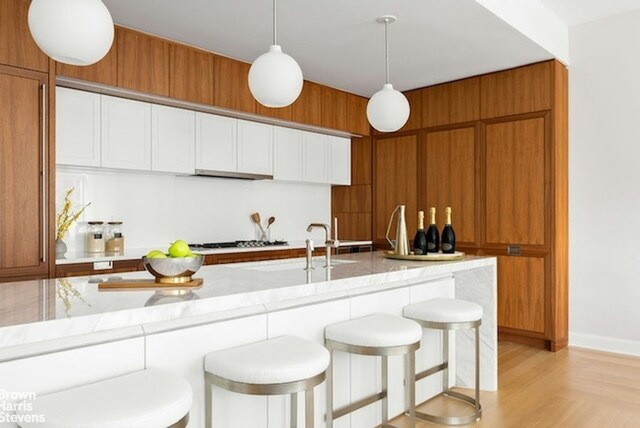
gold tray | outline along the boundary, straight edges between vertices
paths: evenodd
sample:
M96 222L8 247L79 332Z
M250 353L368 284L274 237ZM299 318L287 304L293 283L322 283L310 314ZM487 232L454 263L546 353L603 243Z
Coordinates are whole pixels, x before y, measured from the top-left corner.
M414 261L446 261L459 260L464 258L465 254L464 252L459 252L457 251L451 254L435 253L431 253L424 255L416 255L412 254L406 255L399 255L395 254L391 251L386 251L382 254L387 258L392 259Z
M107 281L100 283L98 287L100 291L117 290L168 290L192 290L199 289L203 283L203 279L199 278L195 278L190 281L183 283L159 283L152 279L129 280Z

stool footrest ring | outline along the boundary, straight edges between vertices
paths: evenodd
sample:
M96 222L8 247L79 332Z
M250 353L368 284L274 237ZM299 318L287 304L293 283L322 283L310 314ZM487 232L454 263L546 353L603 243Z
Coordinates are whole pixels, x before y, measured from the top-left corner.
M457 416L440 416L426 413L416 410L415 414L416 418L440 424L453 426L458 425L464 425L473 423L480 419L482 414L482 406L478 404L477 407L477 411L469 415ZM460 400L466 404L476 407L476 400L468 395L455 391L449 390L444 392L443 392L434 397L435 398L441 395L454 399Z
M333 411L333 420L337 419L358 409L362 408L378 401L382 399L387 396L387 392L385 390L374 395L369 396L355 402L347 406L338 409Z
M448 368L448 362L446 362L438 365L434 366L419 373L416 373L415 378L416 381L420 380L431 375L439 372L444 370L444 369Z

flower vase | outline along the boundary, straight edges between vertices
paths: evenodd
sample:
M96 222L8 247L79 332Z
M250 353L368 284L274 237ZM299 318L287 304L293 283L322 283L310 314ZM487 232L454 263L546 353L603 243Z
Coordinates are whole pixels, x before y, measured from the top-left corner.
M56 258L59 259L64 259L67 251L67 246L65 242L64 242L62 238L58 238L55 240Z

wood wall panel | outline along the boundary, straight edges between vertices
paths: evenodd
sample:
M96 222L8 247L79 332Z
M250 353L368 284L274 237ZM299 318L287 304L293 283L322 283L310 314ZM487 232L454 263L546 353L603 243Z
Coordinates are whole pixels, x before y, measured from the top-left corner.
M213 104L214 98L214 55L207 52L198 50L190 47L178 44L172 44L170 47L170 63L169 95L170 97L208 105Z
M486 150L485 154L486 184L486 242L492 244L545 245L545 218L546 214L545 193L545 118L534 118L486 125Z
M286 107L278 108L272 108L266 107L256 101L256 114L280 119L290 121L292 121L293 109L292 104Z
M445 220L444 213L444 208L451 205L453 213L453 223L456 234L456 240L459 245L476 243L476 157L476 131L475 127L464 128L427 133L420 145L418 164L419 187L418 210L424 210L427 214L430 207L436 207L438 228L442 229Z
M481 118L485 119L552 109L551 88L552 62L547 61L541 63L481 76Z
M422 126L426 128L431 127L474 121L480 119L480 78L477 77L429 87L422 90Z
M163 96L169 96L169 42L162 39L135 31L121 28L118 32L117 42L118 66L118 86L147 93L151 93Z
M538 257L528 257L498 256L498 323L500 327L504 327L541 333L545 333L545 259Z
M346 212L344 213L339 213L335 214L339 222L339 240L371 240L371 213L357 213Z
M292 104L292 117L293 121L306 124L318 126L322 126L322 86L313 82L308 81L304 81L303 89L298 99Z
M88 66L74 66L57 62L56 65L56 74L72 78L114 86L118 86L118 35L121 30L116 26L113 44L106 56L95 64Z
M409 118L407 122L400 130L400 132L405 131L417 130L423 127L422 122L422 94L423 90L412 90L404 93L410 105L410 114Z
M390 215L397 205L406 205L406 217L408 234L411 238L415 234L417 218L417 135L411 135L402 137L388 138L379 138L374 141L374 184L374 239L376 243L384 244L386 231ZM392 230L392 237L396 234Z
M332 209L336 212L347 212L351 213L360 212L366 212L370 213L372 211L371 190L371 185L352 185L350 186L333 186L332 191Z
M347 93L342 91L325 86L322 86L322 126L326 128L336 129L345 131L348 130L347 123Z
M257 104L250 91L248 84L248 75L251 65L246 63L217 55L215 56L214 95L214 104L218 106L249 113L255 113L257 108Z
M352 175L351 184L353 185L366 184L372 184L372 142L371 138L352 138L351 151L351 169Z
M0 64L9 65L48 73L49 59L39 48L32 37L28 25L28 12L30 0L2 0L0 3Z
M349 127L349 131L362 136L366 136L370 135L370 128L366 114L368 99L366 98L351 94L348 94L347 99L347 123Z

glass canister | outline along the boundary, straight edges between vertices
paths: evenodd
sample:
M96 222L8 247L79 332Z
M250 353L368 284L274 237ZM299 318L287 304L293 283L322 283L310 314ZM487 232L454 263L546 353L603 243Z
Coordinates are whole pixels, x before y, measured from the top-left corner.
M106 253L115 253L122 254L124 251L124 236L122 230L122 222L118 221L112 221L108 223L108 230L106 238Z
M89 226L86 235L86 253L101 253L105 252L104 226L104 222L100 221L88 221Z

